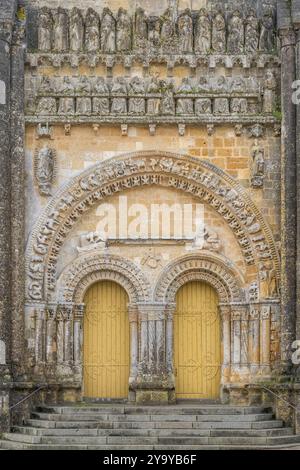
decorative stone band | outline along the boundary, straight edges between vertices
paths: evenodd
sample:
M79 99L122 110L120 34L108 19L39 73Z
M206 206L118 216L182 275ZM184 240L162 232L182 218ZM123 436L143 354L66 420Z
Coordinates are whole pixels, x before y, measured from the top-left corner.
M94 166L75 178L57 193L50 202L33 230L27 249L27 293L29 298L37 301L45 299L50 301L55 291L57 279L56 266L59 253L66 237L78 219L100 201L118 192L140 186L164 186L180 190L199 198L203 203L208 204L221 215L233 232L240 246L246 265L258 265L258 261L269 260L279 277L279 258L272 234L262 215L243 188L229 176L212 164L190 157L158 152L144 152L119 157Z

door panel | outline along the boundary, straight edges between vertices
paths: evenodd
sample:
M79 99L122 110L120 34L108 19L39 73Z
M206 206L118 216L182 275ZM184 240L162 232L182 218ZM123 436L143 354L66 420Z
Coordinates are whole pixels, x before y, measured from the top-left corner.
M84 321L84 396L98 398L124 398L128 396L129 367L130 360L129 327L128 311L127 313L128 297L126 292L119 284L109 281L103 281L95 284L90 287L85 296L84 302L86 306L86 311Z
M215 290L206 283L197 281L185 284L177 293L176 304L176 311L174 319L174 360L176 380L176 394L177 398L201 398L214 399L219 397L220 380L221 360L220 318L218 312L218 298Z

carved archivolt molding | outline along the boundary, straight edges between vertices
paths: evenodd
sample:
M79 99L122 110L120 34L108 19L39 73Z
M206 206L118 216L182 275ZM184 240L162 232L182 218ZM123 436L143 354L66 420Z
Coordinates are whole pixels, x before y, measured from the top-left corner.
M201 258L194 255L190 255L179 259L167 266L163 271L157 283L154 295L155 302L164 302L171 303L176 301L176 294L180 287L191 281L201 281L206 282L212 286L218 293L220 303L239 302L245 301L244 292L239 284L240 277L239 274L228 268L218 259L201 255Z
M260 212L244 189L228 175L210 163L184 155L178 155L166 152L149 151L123 155L96 165L73 179L56 194L42 214L31 235L27 250L27 292L30 300L49 300L49 293L55 291L57 279L56 267L59 254L66 237L80 218L96 204L112 195L135 187L150 186L162 186L176 189L189 194L211 207L220 214L233 232L241 248L241 253L247 266L258 265L262 261L269 261L279 278L279 258L271 231Z
M107 280L113 281L121 285L126 291L132 303L149 301L150 297L150 284L144 275L136 265L129 261L117 256L107 255L106 256L93 254L89 256L82 256L66 268L59 281L59 285L58 302L72 302L76 304L83 303L84 296L88 288L95 282Z

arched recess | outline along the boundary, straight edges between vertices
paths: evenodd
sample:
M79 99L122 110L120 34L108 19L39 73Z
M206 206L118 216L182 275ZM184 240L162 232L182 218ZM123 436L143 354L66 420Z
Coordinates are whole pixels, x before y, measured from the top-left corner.
M108 280L118 283L125 289L128 295L130 303L145 302L149 301L150 297L150 283L138 267L133 263L121 257L110 255L97 254L93 253L92 255L80 257L64 270L58 282L58 297L57 301L60 303L67 303L71 302L77 304L82 304L86 292L90 286L96 282Z
M107 160L92 167L73 179L56 193L50 202L33 229L27 248L26 264L27 272L27 296L30 301L52 301L55 295L57 280L57 260L66 237L83 214L101 201L116 193L143 186L160 186L173 188L191 195L211 207L222 216L239 243L242 256L246 265L257 267L257 278L259 262L268 261L279 278L279 257L270 228L244 188L224 172L210 163L185 155L154 151L128 154Z

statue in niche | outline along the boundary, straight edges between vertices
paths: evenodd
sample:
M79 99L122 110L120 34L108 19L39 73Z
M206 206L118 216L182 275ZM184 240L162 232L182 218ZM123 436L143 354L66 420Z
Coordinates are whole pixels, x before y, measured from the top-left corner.
M88 52L97 52L100 48L100 22L98 14L91 8L89 8L86 15L85 22L85 50Z
M268 113L273 113L275 107L276 97L275 92L276 94L276 88L277 86L276 79L272 71L267 71L266 76L264 83L263 107L263 112Z
M88 77L84 76L80 76L76 84L76 93L86 93L90 94L91 92L91 85L88 79Z
M252 160L251 179L251 183L253 187L262 187L263 185L264 178L265 172L265 168L264 149L261 147L256 138L251 154Z
M102 15L101 28L101 48L104 53L114 53L116 49L116 29L115 20L111 12L108 8L104 8Z
M148 34L148 29L147 18L145 14L145 12L142 8L138 8L136 11L135 20L135 30L134 35L135 47L139 49L140 48L145 48L147 44Z
M259 49L261 52L265 52L272 51L274 48L274 38L275 40L274 31L274 24L273 17L272 13L265 13L265 14L262 19L261 25L261 29L259 43Z
M67 76L65 76L59 88L59 92L65 95L69 95L74 94L74 85L72 80Z
M114 81L111 91L112 96L113 95L125 95L124 97L120 96L112 99L112 105L111 112L115 114L127 114L127 93L128 93L126 80L122 77L117 77Z
M175 47L176 47L176 27L171 9L170 8L166 10L166 11L162 17L161 36L162 45L166 52L168 52Z
M54 173L54 166L55 152L50 148L47 145L42 148L36 153L35 170L35 174L36 180L38 184L39 190L41 194L47 196L51 195L51 186L53 181Z
M162 81L162 94L161 107L161 111L163 115L174 115L175 113L175 109L174 90L174 86L172 82L170 82Z
M244 47L244 25L243 20L239 11L235 10L232 15L229 21L228 29L227 52L233 54L242 54Z
M195 36L195 52L201 54L208 54L211 49L211 22L208 14L205 9L201 9L198 16L196 25Z
M229 114L229 100L226 98L216 98L214 102L214 114L222 115L227 114Z
M201 76L198 81L198 82L195 87L195 92L198 93L206 93L210 91L210 85L206 77Z
M107 97L94 97L93 100L93 112L97 114L104 115L110 114L109 113L110 109L109 108L109 98ZM98 77L96 82L94 86L94 92L101 95L109 95L109 89L103 77Z
M136 76L137 77L133 77L129 84L129 95L143 95L141 96L129 99L129 114L145 114L146 109L145 106L145 97L144 99L145 91L145 86L143 80Z
M213 18L212 23L212 50L216 53L224 53L226 50L226 24L225 19L221 12L217 12Z
M159 79L159 74L157 73L152 75L151 79L148 85L147 92L148 94L159 95L160 95L161 89L161 83ZM150 114L155 115L159 114L160 110L160 101L161 101L160 97L154 97L152 98L148 98L147 103L147 113Z
M39 50L47 52L51 50L52 44L53 17L50 9L46 7L42 7L39 13L38 37L38 46Z
M247 99L243 98L233 98L231 101L231 113L236 114L246 114L248 110L248 106Z
M74 106L74 99L72 98L60 98L59 102L59 106L58 113L63 115L74 114L75 111Z
M257 52L258 48L259 40L259 22L257 17L255 11L251 9L248 16L247 17L245 23L245 52L250 53L252 53Z
M150 45L152 48L156 48L160 47L160 39L161 23L159 18L156 18L155 20L150 23L149 30L149 35L148 37Z
M278 291L278 287L277 274L276 270L271 262L262 262L259 266L260 287L261 297L264 299L277 297L279 293Z
M80 10L76 7L71 10L69 25L69 29L70 49L71 51L76 52L81 51L83 48L84 26L82 15Z
M189 53L193 52L193 22L190 10L186 9L184 13L179 16L178 23L179 44L179 48L182 53Z
M195 100L195 111L196 115L212 114L212 106L211 99L207 98L199 98Z
M39 101L36 112L41 115L55 115L57 111L57 107L56 100L57 99L50 97L46 98L41 98Z
M91 114L91 98L85 97L80 97L76 99L76 114L80 115L85 114Z
M116 32L116 39L117 51L122 52L131 50L132 46L132 26L131 19L129 15L125 9L120 8L118 12Z
M60 52L68 50L68 17L67 12L63 8L59 7L54 14L53 40L53 46L54 50Z
M193 103L193 99L191 98L179 98L177 100L176 113L179 114L193 114L194 112ZM183 78L183 79L181 84L177 90L177 94L186 94L193 93L193 86L190 78L188 77Z

